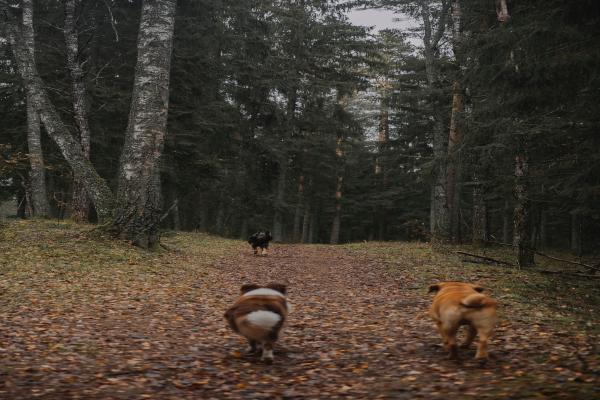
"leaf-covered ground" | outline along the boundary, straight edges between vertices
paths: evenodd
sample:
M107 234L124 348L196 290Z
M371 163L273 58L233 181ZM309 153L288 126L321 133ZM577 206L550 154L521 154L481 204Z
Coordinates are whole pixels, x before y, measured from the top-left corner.
M599 376L598 337L599 281L544 275L535 272L464 263L449 252L433 254L426 243L378 243L337 246L274 245L268 257L254 257L246 243L197 234L180 233L163 239L171 251L150 254L123 243L102 239L90 227L66 223L13 221L0 229L0 399L45 399L324 398L396 398L400 399L511 398L591 399L598 396ZM483 368L473 360L474 348L462 351L462 362L448 361L426 312L431 297L426 292L427 285L446 278L483 283L502 304L500 324L490 346L493 357ZM276 349L274 365L269 366L240 353L245 343L226 328L222 312L236 299L240 283L281 281L289 284L289 297L294 309Z

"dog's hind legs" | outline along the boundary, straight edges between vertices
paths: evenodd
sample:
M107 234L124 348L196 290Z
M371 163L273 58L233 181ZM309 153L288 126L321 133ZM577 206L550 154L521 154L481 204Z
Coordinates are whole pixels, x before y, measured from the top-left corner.
M481 330L477 333L479 333L479 341L475 358L478 359L487 359L488 357L488 353L487 349L488 341L492 334L491 330Z
M264 342L262 345L262 355L261 360L270 365L273 361L273 343L269 342Z
M256 353L258 349L257 348L257 342L254 340L249 339L249 347L247 351L248 354L252 354Z
M445 347L449 352L449 359L458 359L458 348L456 340L457 327L446 327L442 326L441 330L444 341Z
M467 348L470 346L474 339L477 334L477 329L472 326L469 325L468 328L467 336L464 342L461 346L461 348Z

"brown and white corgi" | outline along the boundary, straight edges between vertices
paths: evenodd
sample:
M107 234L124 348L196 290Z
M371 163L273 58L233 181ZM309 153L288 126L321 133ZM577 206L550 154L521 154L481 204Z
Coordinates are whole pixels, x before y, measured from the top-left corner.
M271 364L273 360L273 345L277 340L281 329L287 317L289 310L289 305L286 299L286 285L273 283L264 286L253 284L246 284L241 287L241 297L225 312L225 317L233 331L248 339L250 347L250 352L255 353L259 348L262 352L261 360Z

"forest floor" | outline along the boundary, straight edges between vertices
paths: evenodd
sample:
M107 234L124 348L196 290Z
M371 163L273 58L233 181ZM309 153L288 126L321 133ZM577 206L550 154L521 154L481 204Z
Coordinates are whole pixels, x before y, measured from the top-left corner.
M99 236L91 226L49 221L11 221L0 228L0 399L131 399L376 398L421 399L506 398L591 399L600 395L600 362L598 352L600 296L599 280L546 274L499 266L464 263L451 251L433 253L428 244L391 242L361 243L338 246L316 245L273 245L269 256L254 256L245 242L192 233L176 233L162 239L171 250L151 253ZM428 284L451 279L482 283L501 304L498 330L489 347L493 358L483 367L473 359L475 349L461 350L461 362L447 360L439 338L426 312L432 296L427 293ZM256 358L241 355L245 342L228 329L222 314L236 300L242 282L287 282L293 310L276 348L274 365L265 365Z

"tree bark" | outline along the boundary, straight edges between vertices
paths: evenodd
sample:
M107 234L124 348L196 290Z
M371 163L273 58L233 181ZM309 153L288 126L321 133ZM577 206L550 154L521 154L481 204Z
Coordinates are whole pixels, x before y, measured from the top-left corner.
M301 221L303 212L304 194L304 175L300 175L298 182L298 197L294 216L293 235L293 241L297 243L301 241Z
M341 221L341 207L342 193L343 177L338 175L337 180L335 198L335 208L330 239L330 244L338 244L339 240Z
M119 237L129 240L142 247L152 248L158 245L158 223L161 215L159 162L163 150L169 103L169 84L173 34L175 18L176 0L144 0L142 7L137 46L138 50L133 92L128 126L120 162L119 182L118 186L116 216L111 228L112 232Z
M447 194L447 205L449 212L450 231L453 242L457 242L459 234L459 192L457 189L458 174L460 161L459 156L459 144L462 138L458 123L459 118L462 111L462 95L459 82L455 81L453 85L453 93L451 114L448 147L447 182L446 180Z
M444 115L436 101L434 101L434 107L433 147L434 163L431 214L431 234L433 242L447 242L450 238L450 222L446 186L446 161L448 136L445 132ZM435 32L432 23L432 15L427 1L420 1L420 12L423 20L424 32L423 40L424 44L425 67L428 86L432 92L439 90L438 64L439 54L439 43L443 35L446 25L446 21L451 1L442 0L442 8Z
M516 203L514 211L514 242L517 252L517 264L521 267L528 267L534 264L534 254L531 248L530 227L530 208L528 180L529 174L528 158L526 150L527 146L525 139L522 137L517 137L517 153L515 159L515 193Z
M388 82L384 80L381 90L381 108L379 118L378 141L378 155L375 160L375 185L379 193L385 192L387 184L387 174L385 162L385 154L387 147L387 143L389 140L389 94L390 86ZM380 204L376 208L375 212L376 224L378 231L378 240L384 240L387 228L386 211L385 206Z
M27 124L27 136L28 150L31 169L30 174L30 186L33 216L42 217L47 217L49 214L49 206L46 187L45 170L41 139L40 120L35 103L36 99L32 89L28 84L25 87L26 94ZM25 50L30 54L32 64L35 68L35 45L33 19L33 0L22 0L22 8L23 28L22 33ZM24 72L29 75L27 79L31 80L34 72L33 68L29 68Z
M339 134L336 144L336 154L338 166L337 171L338 169L336 184L335 198L334 215L330 238L330 244L338 244L339 240L341 221L341 210L342 206L341 203L343 194L342 190L343 188L343 166L344 160L343 141L343 137Z
M502 231L503 243L509 243L510 241L510 219L509 206L508 201L505 201L503 211L503 229Z
M64 33L66 46L67 60L67 67L70 72L72 83L72 92L74 116L76 125L79 133L79 139L85 157L89 160L91 143L91 134L88 122L86 99L86 92L83 69L79 61L79 50L78 39L79 34L76 25L75 11L80 3L80 0L65 0L65 20ZM84 222L88 220L89 206L89 200L84 184L81 180L76 178L73 182L72 197L70 206L71 216L75 221Z
M44 88L44 84L37 71L32 53L28 51L23 39L22 33L13 19L9 17L5 24L5 32L12 49L14 58L25 87L30 90L32 101L48 134L57 145L66 161L68 162L76 177L84 182L88 193L95 206L100 223L109 221L112 216L114 201L113 194L104 180L98 174L84 154L80 144L73 137L66 127L49 98Z
M310 219L310 227L308 237L308 243L316 243L316 242L319 238L318 239L319 233L319 221L318 216L315 209L315 211L311 212Z
M308 243L309 241L309 232L311 217L310 203L307 203L304 209L303 221L302 226L302 230L301 243Z
M477 176L474 176L473 201L473 223L472 227L473 243L476 246L485 246L487 239L487 209L484 196L484 189L482 184L478 180Z
M277 183L277 189L275 201L275 209L273 221L273 240L276 242L283 242L283 215L285 207L285 192L287 177L287 155L279 160L279 173Z
M581 225L581 216L575 212L571 212L571 251L577 255L581 255L582 251Z

